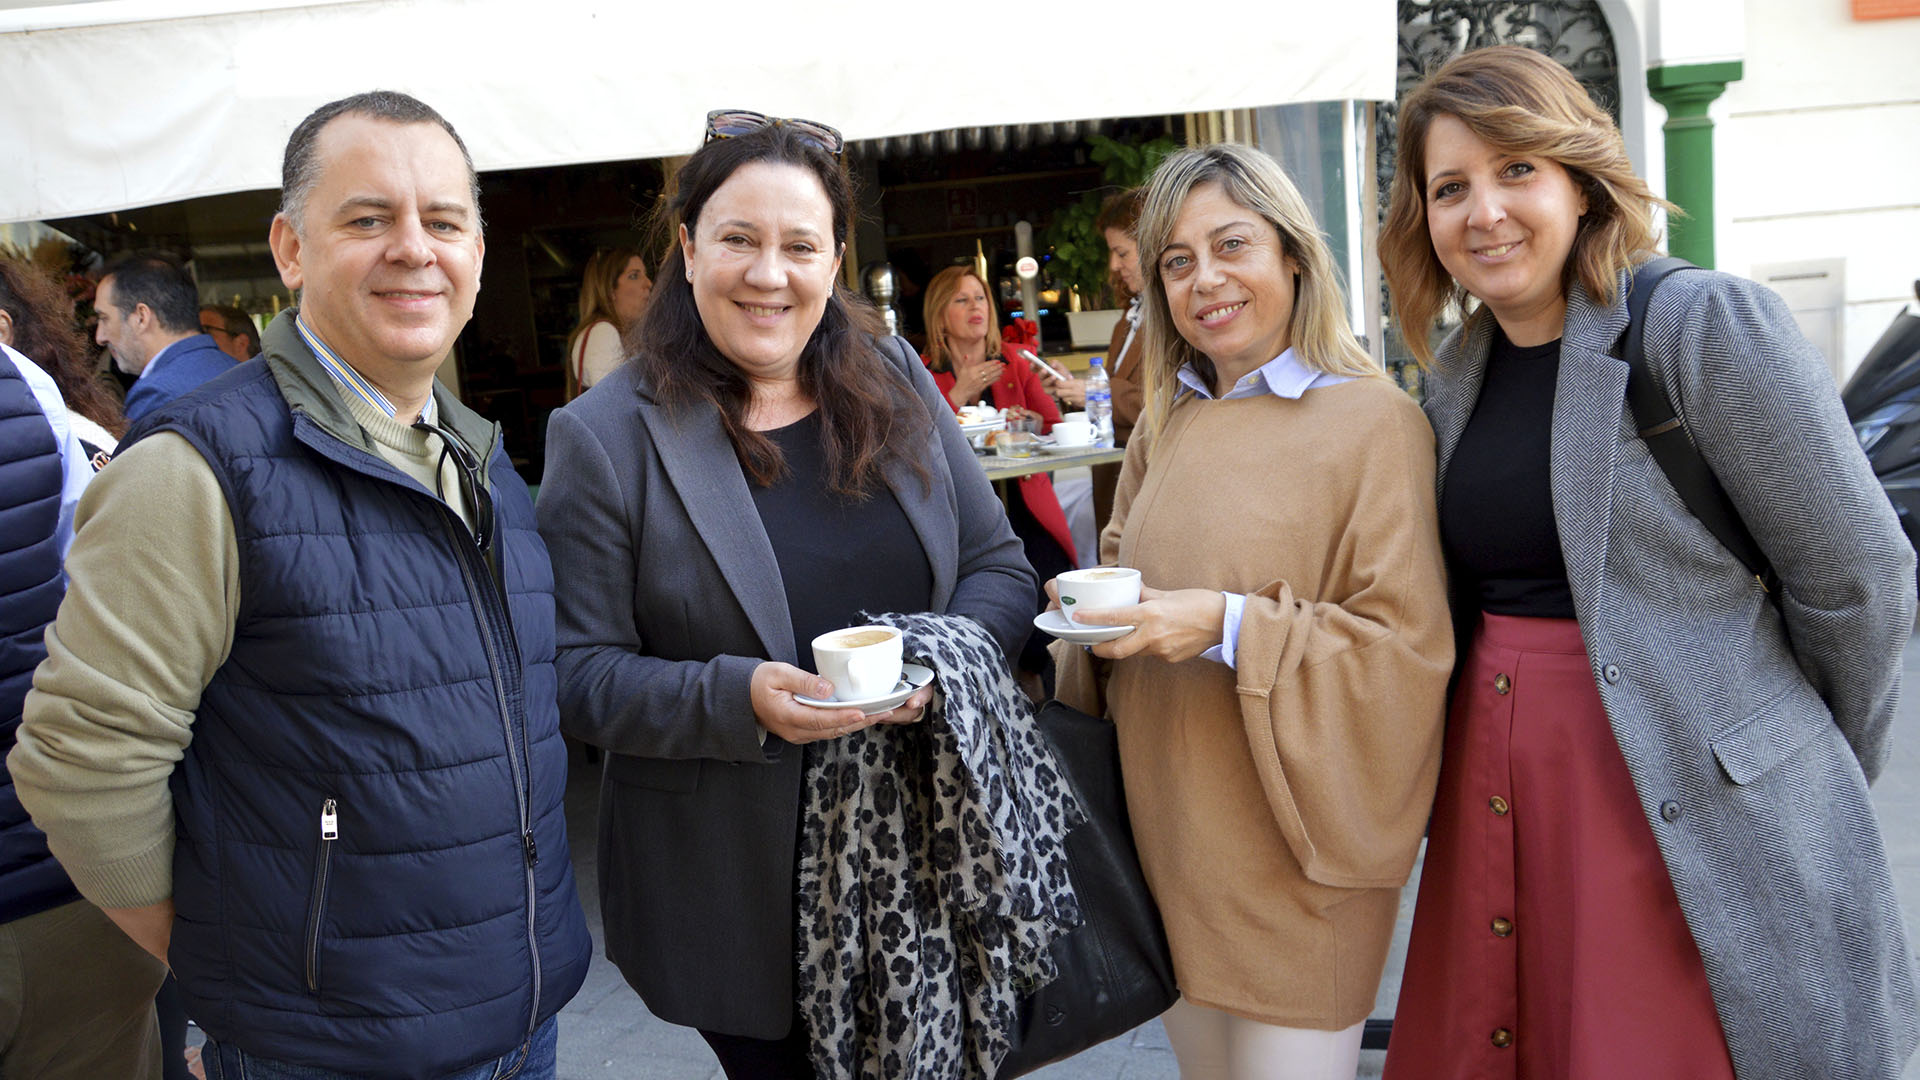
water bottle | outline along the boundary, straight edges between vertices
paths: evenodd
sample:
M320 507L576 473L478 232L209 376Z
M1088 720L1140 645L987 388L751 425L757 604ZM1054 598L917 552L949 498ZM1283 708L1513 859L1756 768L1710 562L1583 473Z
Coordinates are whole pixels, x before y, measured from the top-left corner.
M1085 382L1085 405L1087 416L1094 429L1094 442L1098 447L1111 448L1114 444L1110 382L1104 368L1103 358L1097 356L1092 358L1089 372Z

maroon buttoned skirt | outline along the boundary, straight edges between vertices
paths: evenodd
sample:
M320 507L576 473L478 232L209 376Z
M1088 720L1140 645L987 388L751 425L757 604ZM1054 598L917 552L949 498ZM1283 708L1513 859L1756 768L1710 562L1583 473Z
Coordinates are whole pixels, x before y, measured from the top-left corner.
M1494 1080L1618 1080L1652 1078L1733 1079L1733 1070L1699 955L1597 692L1576 621L1489 615L1483 617L1455 689L1404 977L1385 1069L1385 1080Z

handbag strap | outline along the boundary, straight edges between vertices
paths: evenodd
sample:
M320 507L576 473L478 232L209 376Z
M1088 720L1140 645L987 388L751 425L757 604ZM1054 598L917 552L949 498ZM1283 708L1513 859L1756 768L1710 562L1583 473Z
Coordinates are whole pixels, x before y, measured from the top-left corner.
M1627 298L1629 321L1623 340L1622 358L1630 366L1626 393L1638 434L1687 507L1709 532L1756 578L1763 590L1776 598L1777 574L1696 445L1660 383L1649 373L1644 348L1645 321L1651 298L1661 281L1674 272L1698 268L1686 260L1669 256L1650 259L1635 269Z

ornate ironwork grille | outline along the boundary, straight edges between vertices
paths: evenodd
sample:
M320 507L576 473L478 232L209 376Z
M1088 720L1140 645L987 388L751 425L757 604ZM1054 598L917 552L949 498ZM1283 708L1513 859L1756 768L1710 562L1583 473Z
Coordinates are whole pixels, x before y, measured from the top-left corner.
M1498 44L1521 44L1561 62L1618 123L1621 98L1617 53L1613 36L1597 0L1553 0L1549 2L1497 2L1493 0L1398 0L1399 50L1396 100L1445 61L1469 49ZM1397 144L1397 100L1378 109L1376 134L1379 213L1384 217L1386 198L1395 169ZM1411 360L1405 349L1389 338L1388 363L1405 385L1413 373L1404 369ZM1383 313L1389 310L1383 282L1380 302Z

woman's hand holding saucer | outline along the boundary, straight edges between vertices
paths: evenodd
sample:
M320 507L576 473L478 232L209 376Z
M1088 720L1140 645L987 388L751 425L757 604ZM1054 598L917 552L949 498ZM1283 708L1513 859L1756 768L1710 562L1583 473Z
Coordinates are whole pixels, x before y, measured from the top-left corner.
M756 719L769 732L795 745L843 736L876 724L902 724L919 722L933 694L933 683L923 686L898 707L886 712L864 715L859 708L824 708L795 701L796 695L828 701L834 692L831 681L788 664L768 660L755 669L750 686L750 697Z
M829 700L832 695L832 682L796 666L768 660L755 668L750 685L750 697L755 717L767 731L795 745L841 736L871 725L882 718L864 716L858 708L827 709L806 705L795 700L795 694Z
M1143 586L1139 605L1078 611L1075 616L1077 623L1099 625L1133 625L1134 633L1089 647L1094 655L1109 659L1119 659L1142 654L1175 663L1191 659L1220 644L1225 612L1225 599L1220 592L1202 589L1158 590ZM1050 597L1057 603L1057 595L1049 582Z
M930 703L934 690L934 684L930 683L918 690L903 703L891 711L866 717L871 722L881 724L909 724L919 722L924 716L926 707Z

